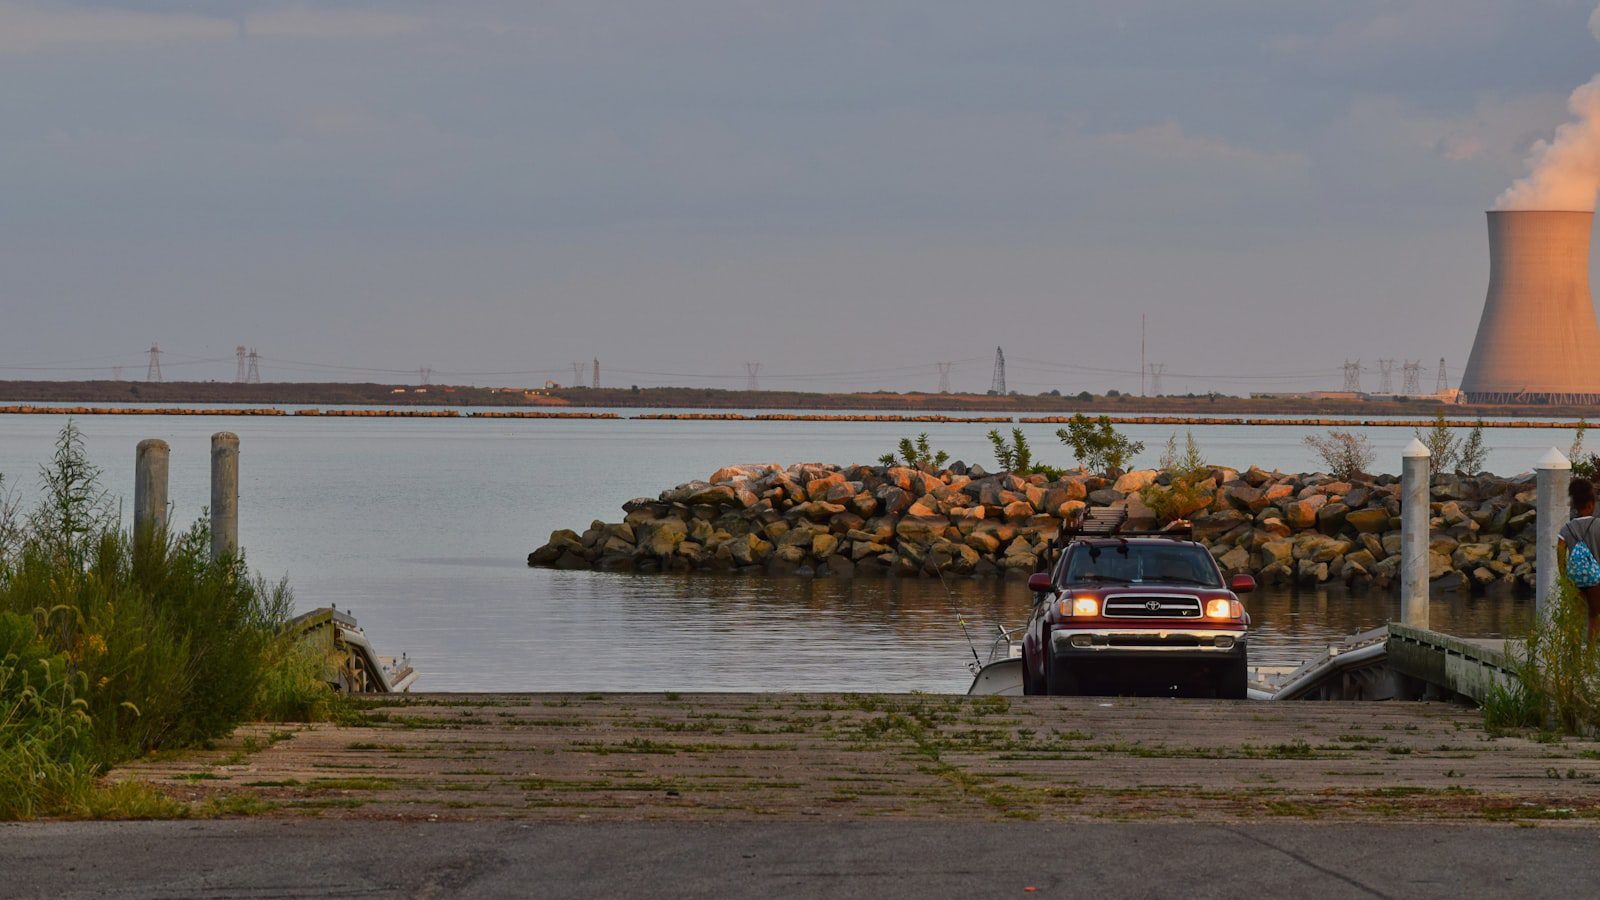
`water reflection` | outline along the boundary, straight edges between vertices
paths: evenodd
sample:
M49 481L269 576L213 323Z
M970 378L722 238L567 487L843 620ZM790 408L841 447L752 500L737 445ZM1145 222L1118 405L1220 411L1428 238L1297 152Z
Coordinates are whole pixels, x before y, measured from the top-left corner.
M997 624L1019 625L1027 618L1032 597L1020 582L956 580L947 585L925 579L815 579L695 575L650 575L493 569L469 579L410 578L372 610L380 621L399 616L405 623L411 655L424 672L423 688L437 690L964 691L970 678L963 666L973 658L959 615L985 659ZM1254 623L1251 659L1255 665L1297 665L1342 636L1384 623L1398 614L1398 599L1386 593L1352 592L1336 586L1313 590L1265 589L1246 598ZM1431 611L1433 627L1464 636L1499 636L1523 627L1531 615L1531 601L1509 596L1435 598ZM363 594L380 587L367 580L358 589ZM521 589L510 589L500 578L516 579Z

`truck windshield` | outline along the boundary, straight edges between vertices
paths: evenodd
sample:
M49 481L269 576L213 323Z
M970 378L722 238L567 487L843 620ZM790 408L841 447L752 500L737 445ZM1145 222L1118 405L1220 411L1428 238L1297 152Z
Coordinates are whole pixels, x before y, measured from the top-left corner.
M1207 550L1194 545L1164 542L1160 543L1130 543L1124 544L1100 545L1080 545L1070 553L1063 584L1099 582L1129 583L1177 583L1207 587L1221 587L1220 578Z

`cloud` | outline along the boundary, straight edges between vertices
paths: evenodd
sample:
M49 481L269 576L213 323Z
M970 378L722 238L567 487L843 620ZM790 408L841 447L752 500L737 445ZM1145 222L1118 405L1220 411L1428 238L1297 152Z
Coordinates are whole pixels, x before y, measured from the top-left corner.
M306 40L354 40L388 38L419 32L428 22L420 16L358 10L319 9L302 3L277 7L239 17L178 12L154 12L109 8L66 8L0 0L0 55L15 55L94 47L152 47L236 39L242 34L261 39Z
M1591 33L1595 36L1597 40L1600 40L1600 6L1590 15L1589 26Z

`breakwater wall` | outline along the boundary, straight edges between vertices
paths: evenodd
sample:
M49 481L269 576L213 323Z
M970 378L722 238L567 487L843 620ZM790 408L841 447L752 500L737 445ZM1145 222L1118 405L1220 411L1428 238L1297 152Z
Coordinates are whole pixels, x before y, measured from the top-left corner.
M586 530L558 530L528 557L529 566L645 572L690 570L839 577L902 576L1025 577L1038 569L1063 520L1071 521L1087 507L1127 507L1129 528L1160 525L1151 505L1172 489L1171 472L1138 470L1112 478L1079 473L1057 478L996 473L958 463L941 470L897 466L737 465L625 505L621 522L593 521ZM1343 481L1328 475L1211 468L1185 495L1194 537L1210 550L1226 572L1250 572L1267 584L1338 582L1387 588L1398 585L1400 561L1400 491L1397 477L1386 475ZM1429 573L1434 590L1531 589L1535 581L1535 487L1533 478L1437 475L1431 483Z

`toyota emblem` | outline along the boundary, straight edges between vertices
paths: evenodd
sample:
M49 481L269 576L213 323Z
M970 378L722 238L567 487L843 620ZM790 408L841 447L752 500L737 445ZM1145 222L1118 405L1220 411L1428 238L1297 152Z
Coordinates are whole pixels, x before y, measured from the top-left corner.
M1158 611L1162 605L1158 600L1150 600L1145 604L1148 610L1153 611Z

